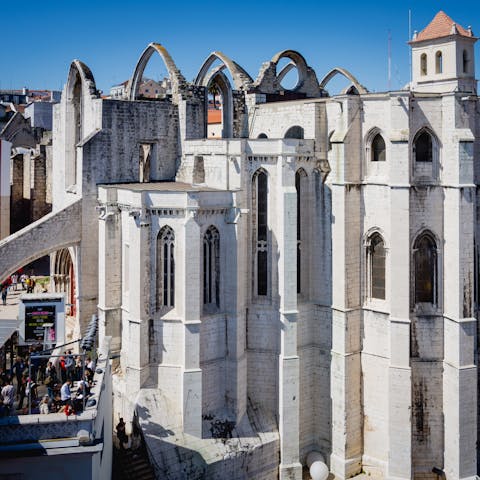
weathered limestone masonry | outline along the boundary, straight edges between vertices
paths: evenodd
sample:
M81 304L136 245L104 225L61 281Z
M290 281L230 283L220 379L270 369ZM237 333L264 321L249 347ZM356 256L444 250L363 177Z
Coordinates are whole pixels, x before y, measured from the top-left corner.
M480 211L477 193L479 182L480 128L474 64L474 35L441 12L411 42L413 57L412 83L399 92L369 93L347 70L335 68L320 80L299 53L287 49L263 64L256 79L220 51L210 54L193 83L187 82L164 47L153 42L143 52L129 82L125 99L101 99L89 68L77 60L72 63L63 95L54 112L52 214L0 244L3 277L23 261L57 248L71 247L77 292L78 330L97 311L100 318L100 336L112 337L112 350L119 355L113 380L114 415L139 423L159 479L301 479L310 453L340 480L365 472L380 479L436 479L440 469L448 480L472 479L479 473L478 428L478 303ZM147 61L155 54L163 58L172 86L172 94L164 99L138 100L138 89ZM207 139L208 92L215 83L222 103L222 139ZM339 73L352 83L337 96L328 95L329 80ZM296 67L299 83L289 91L282 86L283 77ZM276 69L281 58L292 60L282 71Z

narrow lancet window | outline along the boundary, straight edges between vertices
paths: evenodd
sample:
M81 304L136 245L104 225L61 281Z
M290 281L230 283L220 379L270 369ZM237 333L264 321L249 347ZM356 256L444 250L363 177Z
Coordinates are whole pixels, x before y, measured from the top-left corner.
M174 307L175 277L174 243L175 239L173 230L170 227L166 226L161 229L157 238L157 267L156 271L157 287L156 298L158 311L162 307Z
M204 236L203 243L203 301L204 305L214 305L219 308L220 302L220 290L219 241L219 232L214 226L210 226Z
M370 239L368 249L370 281L370 297L385 300L385 271L386 259L384 242L382 238L379 234L374 234Z
M268 180L267 175L264 171L260 171L254 176L253 189L254 225L255 235L255 256L256 264L254 267L255 282L254 288L258 296L266 296L268 292L268 217L267 213L268 207Z
M416 162L432 162L433 158L432 139L431 135L426 131L422 131L417 137L414 143L415 159Z
M414 262L415 284L415 303L436 303L437 254L436 243L430 234L426 233L417 239L414 248Z
M386 149L385 142L383 138L380 134L376 134L372 142L371 151L371 161L386 161Z
M436 73L439 74L443 72L443 62L442 53L441 51L437 51L436 53L435 60L436 69Z

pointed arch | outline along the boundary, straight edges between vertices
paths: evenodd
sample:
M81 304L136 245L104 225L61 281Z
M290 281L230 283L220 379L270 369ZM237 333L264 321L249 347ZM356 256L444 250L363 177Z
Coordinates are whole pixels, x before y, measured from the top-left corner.
M99 98L99 93L97 89L94 77L89 67L79 60L73 60L70 66L66 86L67 102L72 102L74 95L74 91L77 85L80 84L82 96L92 98Z
M134 72L127 88L127 95L130 100L135 100L138 94L139 87L147 64L153 54L158 53L163 61L167 70L172 86L173 97L179 91L180 87L187 83L183 76L165 47L157 43L150 43L141 55L135 67Z
M204 62L199 71L195 80L195 85L200 86L207 86L209 77L208 73L211 67L216 60L220 60L229 71L232 77L234 84L235 90L247 90L253 82L252 78L250 76L244 69L231 59L229 57L218 51L213 51Z
M370 231L366 239L366 255L367 263L366 267L367 277L366 281L367 287L367 298L371 299L373 298L382 300L386 300L386 249L384 237L376 228L375 230Z
M335 67L322 79L319 85L320 89L324 90L329 82L338 74L342 75L348 79L355 87L359 94L365 94L369 91L362 85L359 82L349 71L343 68L339 67Z
M413 263L414 285L414 299L415 303L427 303L436 304L438 296L438 257L437 242L433 233L426 229L416 237L413 247Z
M438 149L438 139L434 132L428 127L424 126L417 131L413 138L412 146L413 148L413 154L415 162L433 162L435 159L435 154Z

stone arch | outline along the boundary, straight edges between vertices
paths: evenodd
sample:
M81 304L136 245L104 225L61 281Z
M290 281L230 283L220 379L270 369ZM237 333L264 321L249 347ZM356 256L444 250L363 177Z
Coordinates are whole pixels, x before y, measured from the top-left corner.
M65 188L74 192L77 182L78 158L77 145L82 141L86 134L88 134L84 120L86 111L90 108L90 101L99 97L94 78L92 72L85 64L78 60L74 60L70 66L67 81L64 92L65 96L65 112L66 118L65 141Z
M369 91L362 85L359 82L349 71L343 68L339 67L335 67L321 80L319 85L321 90L325 90L326 86L329 82L331 80L338 74L342 75L350 81L355 87L359 95L360 94L365 94Z
M89 67L79 60L75 60L71 63L67 79L66 88L67 102L72 102L74 95L74 89L79 81L81 85L81 93L84 97L95 98L99 98L99 95L93 75Z
M297 90L304 84L308 74L308 66L304 57L300 53L293 50L285 50L278 53L272 57L271 62L276 66L282 58L287 58L292 61L284 67L277 75L277 81L280 83L283 78L292 68L296 67L298 72L298 78L297 85L291 90Z
M150 43L141 55L137 63L133 74L129 82L127 89L127 96L132 101L136 99L145 68L152 55L156 52L159 54L165 65L172 85L172 94L175 95L182 86L186 84L186 80L183 76L165 47L157 43Z
M67 307L67 313L72 316L74 316L76 312L76 283L74 261L75 257L74 252L72 247L68 248L64 248L51 254L51 287L54 292L62 292L66 293Z
M195 85L200 86L208 86L209 77L208 73L211 67L216 60L220 60L224 64L224 68L228 69L233 80L234 86L236 90L248 90L253 81L249 74L239 65L221 52L214 50L204 62L199 71L195 80Z
M223 72L223 68L215 69L206 78L206 89L208 89L212 83L216 84L220 90L220 93L222 97L222 138L231 138L233 135L233 94L231 85L229 79ZM208 95L206 95L207 109L208 107Z

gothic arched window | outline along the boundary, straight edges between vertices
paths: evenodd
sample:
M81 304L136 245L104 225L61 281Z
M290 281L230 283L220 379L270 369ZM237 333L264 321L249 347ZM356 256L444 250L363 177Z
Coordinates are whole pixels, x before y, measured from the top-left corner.
M371 161L386 161L386 149L385 142L383 138L380 134L376 134L372 141L371 150Z
M432 137L427 131L423 130L416 138L414 141L414 146L415 162L432 162L433 158L433 146Z
M436 280L437 282L437 250L435 241L430 233L425 233L416 239L414 247L414 273L415 277L414 292L415 303L436 303L437 289Z
M173 230L169 226L165 226L160 231L157 238L157 257L156 280L156 299L157 311L162 307L174 307L175 289L175 267L174 250L175 238Z
M385 299L385 285L386 255L384 241L380 234L374 233L370 238L368 243L367 250L368 271L369 277L369 294L370 298Z
M421 76L423 76L427 75L427 55L424 53L423 53L420 58L420 72Z
M252 193L254 244L254 253L255 257L254 272L254 292L260 296L266 296L268 292L268 197L268 178L266 172L260 170L253 177Z
M303 169L299 169L295 175L295 183L297 198L297 249L296 253L297 257L297 293L301 293L304 288L302 277L304 277L305 271L304 265L302 265L305 261L305 255L302 255L302 248L306 242L301 243L305 236L305 226L303 221L305 196L306 195L305 186L307 177L306 173Z
M216 305L218 308L220 304L220 268L219 245L219 232L214 226L210 226L206 232L203 239L203 303L206 305Z
M439 74L443 72L443 62L442 53L441 51L437 51L435 57L435 59L436 73Z

